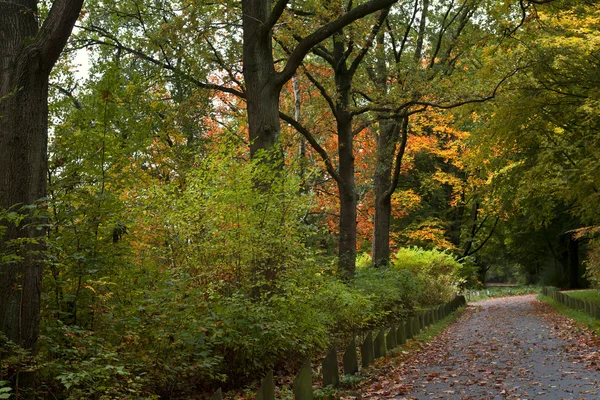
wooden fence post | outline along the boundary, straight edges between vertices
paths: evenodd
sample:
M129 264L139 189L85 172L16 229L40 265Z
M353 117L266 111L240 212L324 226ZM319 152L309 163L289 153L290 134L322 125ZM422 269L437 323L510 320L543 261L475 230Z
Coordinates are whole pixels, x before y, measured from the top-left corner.
M386 355L385 334L385 328L381 328L374 341L374 357L375 359L383 357Z
M275 400L274 393L274 388L273 371L269 371L267 375L263 380L255 398L255 400Z
M361 355L362 367L365 368L369 366L374 360L374 349L372 336L372 332L369 332L365 338L361 347Z
M358 357L356 347L356 342L354 336L352 340L347 347L343 355L343 371L345 375L352 375L358 373L359 369L358 362Z
M293 387L294 400L313 400L312 379L312 369L310 359L306 359L302 367L297 375L294 380Z
M210 399L211 400L223 400L223 397L221 388L219 388L213 395Z
M322 363L323 383L324 386L328 386L339 387L339 373L337 357L337 352L335 348L332 348L329 352L325 358Z

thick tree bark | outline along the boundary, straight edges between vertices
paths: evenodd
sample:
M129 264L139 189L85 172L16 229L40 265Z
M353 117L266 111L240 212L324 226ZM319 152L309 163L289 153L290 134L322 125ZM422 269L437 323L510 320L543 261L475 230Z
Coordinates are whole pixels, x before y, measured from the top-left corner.
M340 194L339 257L339 268L345 280L353 279L356 265L357 217L357 196L355 188L355 160L353 152L353 141L352 118L348 110L349 102L350 83L345 77L340 80L339 93L339 98L337 106L337 121L339 168L340 181L338 183L338 189Z
M243 68L246 87L246 95L251 157L255 157L257 152L262 149L267 150L273 148L279 137L279 99L281 88L274 79L275 75L272 42L272 35L271 28L267 29L266 24L271 14L271 1L254 1L242 1L243 23Z
M48 121L48 108L47 99L49 74L66 42L81 8L82 0L56 0L47 19L38 31L37 16L37 2L33 0L5 0L0 3L0 210L13 207L15 211L26 213L20 206L33 204L46 196ZM34 221L27 215L20 228L7 221L0 221L1 225L9 225L6 233L0 240L0 252L9 253L17 251L21 259L0 265L0 330L12 341L35 354L39 330L41 281L42 273L41 244L26 244L15 251L14 243L26 241L41 241L44 231L29 225ZM26 387L31 384L22 382Z
M35 5L22 2L0 3L0 74L0 208L7 209L13 206L32 204L46 194L46 175L47 87L47 79L35 54L28 54L21 44L25 39L34 37L38 29L33 13L24 11ZM11 340L25 348L34 348L37 340L40 303L41 263L29 255L21 262L8 263L0 265L0 330ZM6 221L0 221L1 225L8 225L8 229L0 244L0 250L4 253L11 252L10 245L20 239L28 237L37 238L41 234L33 228L23 231Z
M392 168L394 156L397 140L397 133L396 122L391 120L385 120L380 122L376 146L376 161L374 175L374 185L375 205L372 247L372 257L373 265L377 267L387 265L390 257L390 233L392 206L391 205L391 195L388 194L392 181Z
M350 94L354 72L347 69L347 63L346 46L340 32L333 37L332 67L334 68L334 75L336 87L335 112L338 139L339 175L338 188L340 196L339 255L339 268L345 280L350 280L354 277L356 262L356 252L357 196L355 188L355 160L353 150L353 141L352 116L350 112Z

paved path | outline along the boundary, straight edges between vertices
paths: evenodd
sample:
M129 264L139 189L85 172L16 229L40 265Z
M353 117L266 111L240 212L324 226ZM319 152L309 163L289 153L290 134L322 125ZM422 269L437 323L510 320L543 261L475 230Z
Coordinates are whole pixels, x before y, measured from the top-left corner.
M385 375L364 389L361 398L384 399L553 399L600 399L600 352L598 340L588 332L579 330L570 320L555 312L550 306L535 299L535 295L528 295L488 300L471 304L461 318L424 348L406 360L389 360Z

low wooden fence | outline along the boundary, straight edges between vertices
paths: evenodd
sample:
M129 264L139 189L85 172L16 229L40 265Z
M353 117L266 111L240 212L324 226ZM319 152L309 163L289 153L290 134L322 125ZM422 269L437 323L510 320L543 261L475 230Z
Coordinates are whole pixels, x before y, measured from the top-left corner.
M449 302L437 307L413 312L411 316L395 325L390 327L384 327L376 331L374 336L372 331L367 333L364 340L360 345L360 366L363 368L367 367L377 359L385 356L388 351L410 340L427 327L441 320L460 307L466 305L466 298L462 295ZM312 368L310 359L306 359L300 371L294 380L293 387L294 399L299 400L313 400L312 375ZM322 377L324 386L338 387L340 382L340 373L337 355L337 350L333 347L322 362ZM360 371L356 338L345 349L342 357L343 375L353 375ZM274 400L274 384L273 373L271 370L263 380L255 398L257 400ZM211 400L222 400L222 393L220 388L211 398Z
M542 294L546 296L550 297L556 301L570 308L583 311L590 316L594 318L600 319L600 307L595 303L589 301L585 301L568 295L567 293L559 291L558 289L551 287L542 287Z

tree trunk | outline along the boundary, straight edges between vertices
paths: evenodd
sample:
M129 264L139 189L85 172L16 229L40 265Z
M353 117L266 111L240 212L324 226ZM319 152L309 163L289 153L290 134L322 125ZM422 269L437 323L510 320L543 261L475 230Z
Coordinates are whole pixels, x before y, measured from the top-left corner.
M48 76L68 38L82 5L82 0L56 0L42 27L38 31L37 12L37 2L33 0L5 0L0 3L0 210L12 209L24 214L25 220L18 227L10 221L0 220L0 225L8 226L0 242L0 254L18 254L18 259L0 265L0 330L13 342L35 354L39 332L40 302L42 271L43 230L37 228L31 212L21 207L33 204L46 196L48 122ZM33 374L20 374L13 383L18 398L24 396L20 389L33 386Z
M47 102L47 74L43 71L37 55L29 53L20 43L35 36L38 29L33 13L23 13L24 5L20 3L0 3L0 23L2 40L0 46L0 209L6 209L14 206L32 204L46 195L46 159L48 107ZM20 261L0 265L0 330L12 341L26 349L35 349L37 341L40 310L41 261L32 255L32 251L39 250L38 246L27 246L18 254L24 258ZM6 221L0 221L1 225L9 225L0 245L1 253L12 253L11 244L25 238L37 239L44 234L34 228L21 229Z
M349 72L346 66L345 46L342 40L336 35L334 39L334 61L337 66L335 70L336 94L336 119L338 139L338 148L339 164L338 168L340 179L338 186L340 197L340 205L339 268L343 278L347 280L352 280L355 274L356 260L357 195L355 188L355 160L353 152L353 141L352 118L349 110L350 100L350 93L353 74Z
M338 109L338 118L337 122L338 136L339 174L341 179L338 186L340 195L339 256L339 268L343 278L346 280L352 280L354 276L356 264L357 222L357 196L355 188L355 181L354 174L355 170L353 150L353 135L352 131L351 118L347 110L343 110L340 106Z
M391 194L389 190L392 184L392 167L397 140L396 129L396 122L389 120L381 121L379 125L380 129L377 137L376 162L374 176L375 209L374 218L374 224L372 248L372 258L374 267L384 266L389 263L390 253L390 231L392 207L391 206Z
M264 29L265 24L269 17L271 2L262 0L248 0L242 1L243 23L243 70L246 87L247 113L250 144L250 155L254 158L259 150L270 150L277 142L280 130L279 105L280 87L273 82L275 74L272 45L271 30Z

